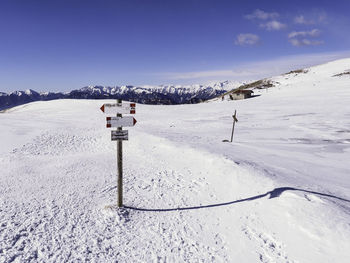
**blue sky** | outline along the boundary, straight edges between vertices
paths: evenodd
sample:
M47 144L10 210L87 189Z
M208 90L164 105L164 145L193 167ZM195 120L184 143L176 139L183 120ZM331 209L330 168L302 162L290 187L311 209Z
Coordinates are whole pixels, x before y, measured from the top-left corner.
M58 1L36 0L0 0L0 91L8 92L30 88L39 91L66 91L89 85L144 85L205 83L218 80L248 80L271 76L293 69L345 57L350 57L350 19L348 14L350 9L350 1L346 0L322 1L277 0L273 1L211 1L201 0L153 1L141 0L115 1L63 0Z

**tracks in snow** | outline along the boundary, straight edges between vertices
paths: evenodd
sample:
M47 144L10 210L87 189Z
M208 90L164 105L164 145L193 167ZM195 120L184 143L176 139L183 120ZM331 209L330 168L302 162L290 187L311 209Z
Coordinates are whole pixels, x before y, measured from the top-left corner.
M255 205L263 200L252 201L242 204L184 211L163 212L159 211L149 212L127 210L122 213L109 206L116 202L115 152L111 143L97 134L95 130L89 130L82 135L81 130L73 130L41 134L34 140L1 159L3 168L0 205L1 209L0 226L0 262L34 261L45 262L89 260L100 262L115 260L122 262L132 261L137 262L149 261L164 262L182 261L191 262L230 262L238 253L249 259L256 260L260 258L264 262L273 262L280 258L287 259L282 243L268 231L259 233L253 223L241 215L253 213ZM235 200L256 194L259 189L272 187L269 181L254 176L231 161L218 156L188 148L180 148L164 139L144 134L140 134L125 144L124 178L125 204L129 206L154 209L161 209L200 206ZM246 242L253 242L251 247L246 246Z

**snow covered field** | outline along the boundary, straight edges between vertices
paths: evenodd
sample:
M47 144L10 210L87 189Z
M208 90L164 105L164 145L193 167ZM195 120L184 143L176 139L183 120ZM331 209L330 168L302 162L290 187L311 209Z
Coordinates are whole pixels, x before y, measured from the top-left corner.
M350 70L350 58L310 68L307 73L290 74L272 78L278 84L273 88L261 91L261 96L241 101L215 101L193 105L161 106L137 105L135 118L139 121L134 128L129 128L129 141L124 142L124 203L128 207L121 211L116 208L116 143L110 141L110 129L105 128L105 116L98 108L104 103L113 101L61 100L46 102L37 102L17 107L0 114L0 262L77 262L81 261L106 262L350 262L350 75L332 76ZM230 138L233 112L236 108L238 117L233 144L221 141Z

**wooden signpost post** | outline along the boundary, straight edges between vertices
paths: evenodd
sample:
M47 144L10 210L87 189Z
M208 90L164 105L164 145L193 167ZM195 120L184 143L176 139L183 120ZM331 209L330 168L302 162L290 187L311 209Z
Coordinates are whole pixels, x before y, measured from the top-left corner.
M107 117L106 120L107 122L106 127L108 128L117 127L117 130L111 130L111 141L117 141L117 158L118 180L118 207L123 207L123 168L122 159L123 161L122 154L122 140L128 140L128 131L121 128L125 126L128 127L133 127L136 123L136 119L131 116L122 117L122 113L127 114L136 114L136 103L124 103L123 104L121 100L117 100L117 103L113 104L105 104L100 108L102 112L109 114L116 114L116 117Z

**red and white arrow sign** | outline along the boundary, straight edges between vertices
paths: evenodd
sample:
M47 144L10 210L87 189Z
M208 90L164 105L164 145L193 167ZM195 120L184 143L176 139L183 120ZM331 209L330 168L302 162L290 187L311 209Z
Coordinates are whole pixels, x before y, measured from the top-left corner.
M136 120L134 117L130 116L127 116L123 117L106 117L107 123L106 127L108 128L115 127L131 127L135 125L137 121Z
M136 112L136 104L134 103L115 103L113 104L103 104L101 108L100 107L101 111L107 114L119 114L117 113L124 114L135 114Z

